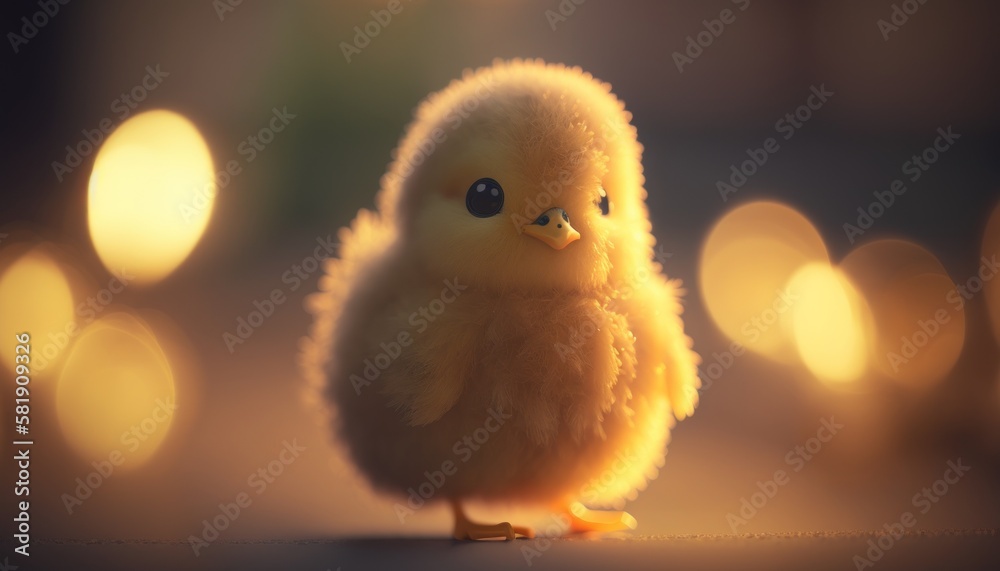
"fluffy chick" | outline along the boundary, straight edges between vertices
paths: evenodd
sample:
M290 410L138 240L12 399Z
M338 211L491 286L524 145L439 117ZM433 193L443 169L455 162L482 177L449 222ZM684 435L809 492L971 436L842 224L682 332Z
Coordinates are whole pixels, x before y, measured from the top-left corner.
M577 68L516 60L469 72L423 102L399 147L377 198L377 211L361 210L349 228L340 230L340 258L329 261L319 289L307 303L316 320L304 347L305 374L333 406L332 425L356 465L376 489L422 504L415 492L452 503L456 538L514 537L532 530L507 523L488 525L470 522L461 506L467 499L543 505L569 515L570 531L609 530L635 526L628 513L591 511L582 505L619 508L658 473L674 421L692 414L697 400L697 357L683 331L678 283L667 280L654 256L654 241L644 199L641 151L630 116L608 86Z

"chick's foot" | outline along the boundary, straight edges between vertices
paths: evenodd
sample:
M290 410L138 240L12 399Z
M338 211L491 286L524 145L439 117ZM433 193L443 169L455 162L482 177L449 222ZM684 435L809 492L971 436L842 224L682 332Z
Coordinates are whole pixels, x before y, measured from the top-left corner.
M502 522L498 524L484 524L471 521L466 515L458 502L452 501L452 507L455 520L453 537L458 540L470 540L497 539L514 540L518 535L528 538L534 538L534 533L531 528L520 526L514 526L507 522Z
M579 502L572 502L567 509L570 521L568 532L571 535L575 534L598 533L631 530L636 528L637 522L633 516L624 511L615 511L593 510L587 508Z

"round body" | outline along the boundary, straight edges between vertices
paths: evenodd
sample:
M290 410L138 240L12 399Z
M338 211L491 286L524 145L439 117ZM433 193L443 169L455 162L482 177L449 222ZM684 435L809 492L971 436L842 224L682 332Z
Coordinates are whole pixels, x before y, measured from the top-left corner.
M658 473L674 419L691 414L697 401L697 359L682 329L677 283L667 280L655 256L645 204L639 145L627 113L608 87L577 69L515 60L470 73L421 105L384 181L377 212L364 211L339 235L341 249L308 305L317 319L305 347L305 373L332 407L333 429L356 465L377 489L403 496L516 501L547 505L576 500L593 505L620 505Z

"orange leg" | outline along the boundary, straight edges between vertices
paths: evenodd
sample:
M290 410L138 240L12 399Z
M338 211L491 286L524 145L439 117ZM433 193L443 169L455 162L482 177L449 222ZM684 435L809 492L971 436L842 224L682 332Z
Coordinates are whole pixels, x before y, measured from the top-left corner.
M565 508L570 520L568 534L582 534L596 532L610 532L636 529L637 521L633 516L624 511L590 510L580 503L573 501Z
M476 540L501 538L507 540L514 540L518 535L528 538L534 538L534 533L531 528L519 526L512 526L508 521L497 524L484 524L471 521L464 512L458 500L450 500L455 520L453 535L456 540Z

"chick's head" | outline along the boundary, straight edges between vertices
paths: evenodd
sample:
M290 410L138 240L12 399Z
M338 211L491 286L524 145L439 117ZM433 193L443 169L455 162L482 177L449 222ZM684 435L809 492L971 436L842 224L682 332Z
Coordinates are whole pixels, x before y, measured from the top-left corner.
M396 224L402 245L420 264L441 277L457 277L462 282L499 291L540 290L592 290L620 279L650 257L653 242L644 204L641 151L623 105L610 91L610 87L578 69L532 61L511 61L468 73L422 103L385 179L379 205L382 215Z

